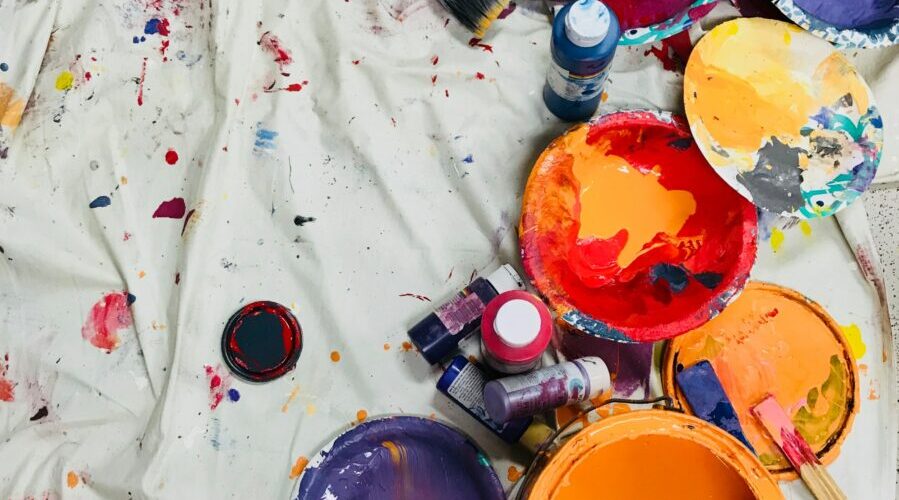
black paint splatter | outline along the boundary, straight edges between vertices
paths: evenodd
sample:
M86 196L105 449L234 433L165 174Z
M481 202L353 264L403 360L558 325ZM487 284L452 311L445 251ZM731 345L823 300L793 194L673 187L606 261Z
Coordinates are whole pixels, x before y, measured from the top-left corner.
M683 151L689 149L693 142L692 138L682 138L674 140L667 144L671 147Z
M749 190L755 204L775 213L782 212L793 212L804 205L800 186L802 181L799 165L799 154L805 154L804 149L790 147L773 136L770 142L764 145L759 151L759 159L754 169L750 172L740 173L737 177L738 181Z
M49 412L47 406L44 406L38 410L29 420L32 421L36 421L44 418L48 416Z
M294 224L298 226L302 226L306 224L307 223L316 221L316 217L309 217L298 215L294 218Z

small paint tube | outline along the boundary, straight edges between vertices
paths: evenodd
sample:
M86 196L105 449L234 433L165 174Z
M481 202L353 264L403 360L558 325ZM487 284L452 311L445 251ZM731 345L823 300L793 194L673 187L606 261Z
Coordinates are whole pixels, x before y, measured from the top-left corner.
M481 351L484 359L489 366L498 371L507 374L516 374L525 372L536 368L551 339L553 330L552 316L546 305L535 295L519 290L501 293L487 305L481 323Z
M524 283L516 271L509 265L505 264L485 278L480 276L452 298L407 331L411 341L429 363L435 364L452 354L460 342L480 326L481 318L488 303L502 292L524 288Z
M484 388L484 399L487 412L492 421L501 423L535 415L550 410L596 397L611 388L611 380L609 371L603 360L597 357L585 357L579 359L543 368L530 373L489 381Z
M487 377L479 367L461 355L456 355L437 382L437 389L444 394L482 424L506 442L513 443L519 443L532 451L536 451L539 446L553 431L544 424L535 421L530 417L511 420L501 424L493 420L488 416L483 396L485 384L488 382Z

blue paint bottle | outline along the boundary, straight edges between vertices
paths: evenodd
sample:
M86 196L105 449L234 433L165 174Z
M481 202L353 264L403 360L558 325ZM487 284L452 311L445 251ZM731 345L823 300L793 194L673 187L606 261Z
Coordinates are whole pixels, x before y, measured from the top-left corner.
M553 21L551 43L551 62L543 92L544 101L551 112L561 119L567 121L583 121L589 119L595 112L599 104L602 92L621 33L617 17L606 5L597 0L578 0L565 6L558 12Z

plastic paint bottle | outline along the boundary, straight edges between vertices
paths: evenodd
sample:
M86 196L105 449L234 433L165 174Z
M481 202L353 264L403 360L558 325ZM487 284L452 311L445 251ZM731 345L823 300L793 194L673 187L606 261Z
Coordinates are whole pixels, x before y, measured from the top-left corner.
M481 350L484 359L489 366L500 372L508 374L517 374L534 369L539 363L542 355L551 340L553 330L552 317L548 308L540 299L525 291L516 290L502 293L488 304L483 315L481 325Z
M482 370L463 356L457 355L453 359L437 383L437 389L444 394L482 424L506 442L519 444L532 451L536 451L540 444L553 432L548 426L539 422L535 422L531 416L517 419L511 419L503 423L497 423L488 416L483 397L485 385L488 381L486 376Z
M581 121L589 119L597 109L621 33L617 17L606 5L597 0L578 0L560 9L553 21L551 40L551 62L543 92L544 100L549 110L564 121Z
M502 292L524 288L524 282L510 265L505 264L485 278L481 277L477 278L447 302L441 305L433 312L410 329L408 334L412 342L431 365L437 363L452 353L461 341L479 327L482 315L488 303Z
M542 412L596 397L611 387L610 374L604 362L599 357L587 357L551 366L526 374L489 381L484 388L484 399L488 414L493 421L501 423L535 415Z

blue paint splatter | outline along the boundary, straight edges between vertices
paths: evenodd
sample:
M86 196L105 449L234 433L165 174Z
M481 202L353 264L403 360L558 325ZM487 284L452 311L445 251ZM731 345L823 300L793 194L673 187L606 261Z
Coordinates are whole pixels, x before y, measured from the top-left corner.
M111 203L110 197L103 195L105 196L99 196L89 203L89 208L93 209L96 208L108 207Z
M158 32L158 26L161 20L154 18L147 21L144 29L144 33L148 35L157 34Z
M274 131L266 129L261 127L261 123L257 124L256 138L254 145L254 150L258 153L264 150L272 150L276 148L275 140L279 133Z
M474 162L472 154L468 154L462 161L465 163L466 163L470 164Z
M129 305L133 304L136 300L136 296L130 293L125 292L127 293L127 304Z
M688 273L683 267L665 263L654 265L650 272L650 277L653 284L660 280L665 280L672 292L679 293L683 291L688 284Z
M7 71L9 67L7 63L0 63L0 71L6 72Z
M238 390L234 388L230 388L228 391L228 396L230 401L235 402L239 401L239 400L241 396Z

